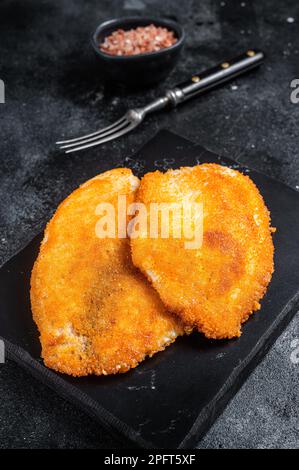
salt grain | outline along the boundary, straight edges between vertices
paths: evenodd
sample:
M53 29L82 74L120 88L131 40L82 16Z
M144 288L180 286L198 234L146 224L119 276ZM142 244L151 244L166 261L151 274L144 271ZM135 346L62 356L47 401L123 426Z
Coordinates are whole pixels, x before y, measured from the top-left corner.
M127 56L158 51L162 49L170 47L178 41L173 32L165 28L156 26L152 24L148 26L140 27L127 31L120 29L115 31L100 44L100 50L108 54L120 56L124 55Z

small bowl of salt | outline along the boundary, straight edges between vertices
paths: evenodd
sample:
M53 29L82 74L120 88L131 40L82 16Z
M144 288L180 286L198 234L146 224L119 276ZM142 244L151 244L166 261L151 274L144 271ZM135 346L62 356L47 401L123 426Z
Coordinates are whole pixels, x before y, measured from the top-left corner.
M92 45L99 63L101 76L105 81L122 83L139 87L156 84L166 78L176 65L184 43L185 35L183 28L176 22L168 19L158 19L147 17L125 17L106 21L99 25L92 36Z

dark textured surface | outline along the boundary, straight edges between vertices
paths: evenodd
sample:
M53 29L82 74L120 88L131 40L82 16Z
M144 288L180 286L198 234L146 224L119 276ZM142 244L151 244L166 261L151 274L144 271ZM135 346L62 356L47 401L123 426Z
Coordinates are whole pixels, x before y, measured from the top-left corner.
M2 1L0 7L0 49L1 53L0 76L6 83L6 104L0 105L1 145L0 190L0 258L2 263L35 234L46 222L60 200L81 182L97 173L99 167L107 169L120 164L161 127L172 129L215 152L230 157L273 176L295 187L299 184L298 141L296 125L299 118L299 105L290 104L290 81L298 75L299 41L298 37L299 5L295 0L282 2L274 1L255 2L219 1L184 2L145 0L108 1L50 0ZM290 357L299 335L297 316L221 417L201 443L199 447L298 447L298 367ZM158 88L136 93L104 89L100 82L100 74L88 45L89 34L103 18L130 13L175 16L183 23L188 35L185 55L170 78ZM15 365L9 362L0 367L0 447L119 447L96 424L25 374ZM261 47L269 57L262 70L169 113L151 117L143 127L122 140L85 153L67 157L55 154L52 143L59 137L79 134L116 118L127 107L135 106L155 96L166 86L180 81L196 71L250 46Z

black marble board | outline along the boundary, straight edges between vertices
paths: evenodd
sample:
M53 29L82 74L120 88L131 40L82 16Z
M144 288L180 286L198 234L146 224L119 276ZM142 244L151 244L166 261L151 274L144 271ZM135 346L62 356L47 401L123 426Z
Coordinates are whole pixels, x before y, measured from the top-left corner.
M42 235L38 235L32 242L3 266L0 271L0 335L5 341L9 356L42 381L70 401L75 403L100 422L112 433L143 447L172 448L189 448L197 443L242 384L298 309L299 303L299 272L297 268L299 257L299 225L297 216L299 211L299 197L297 192L283 184L261 174L239 166L236 162L222 158L168 131L161 131L137 153L136 158L128 159L128 163L137 175L156 169L164 169L205 162L217 162L240 170L250 175L259 188L272 215L272 225L278 228L274 236L275 248L275 272L267 293L262 303L262 309L244 325L242 338L225 342L208 340L198 333L179 339L163 353L158 354L127 374L111 377L70 378L53 372L44 367L40 358L40 349L37 330L32 320L29 299L29 285L31 268L37 254Z

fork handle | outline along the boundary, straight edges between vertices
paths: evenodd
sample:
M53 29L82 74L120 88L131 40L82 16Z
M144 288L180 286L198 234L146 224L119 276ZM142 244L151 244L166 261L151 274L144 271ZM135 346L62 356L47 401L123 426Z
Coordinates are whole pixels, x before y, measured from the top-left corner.
M180 103L199 95L223 83L231 80L238 76L243 74L248 71L261 65L264 59L264 53L258 50L250 49L244 53L230 60L224 62L197 75L192 76L191 80L185 82L175 87L174 89L167 92L167 97L171 102L175 106Z

